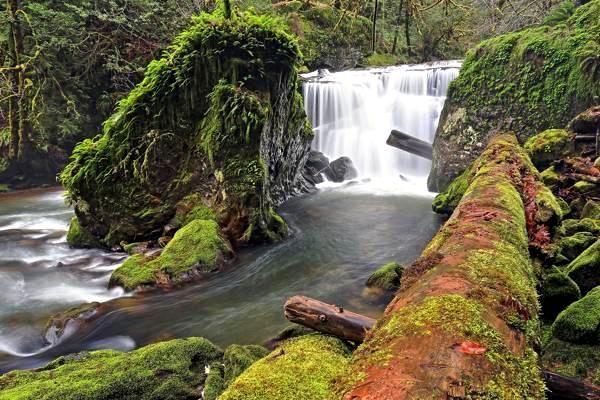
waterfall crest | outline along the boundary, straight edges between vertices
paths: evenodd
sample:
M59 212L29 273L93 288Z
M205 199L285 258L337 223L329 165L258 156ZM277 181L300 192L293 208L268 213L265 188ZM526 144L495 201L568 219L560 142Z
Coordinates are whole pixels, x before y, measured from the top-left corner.
M350 157L357 168L361 177L380 178L396 177L400 174L426 176L430 169L430 162L385 144L392 128L432 143L450 82L458 76L460 61L448 61L426 64L330 73L324 70L304 75L305 81L303 85L305 108L315 132L313 148L322 152L332 159L344 156Z

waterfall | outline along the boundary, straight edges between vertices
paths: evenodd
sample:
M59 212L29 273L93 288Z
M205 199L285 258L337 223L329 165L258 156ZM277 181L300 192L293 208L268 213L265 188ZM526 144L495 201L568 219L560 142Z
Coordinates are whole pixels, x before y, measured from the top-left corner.
M401 174L424 176L428 174L431 162L386 145L386 141L393 128L432 143L449 84L457 76L460 66L458 60L418 65L402 66L363 70L356 70L333 73L323 70L304 75L305 81L303 85L305 108L315 133L313 148L324 153L332 160L341 156L351 157L361 177L381 178L397 177Z

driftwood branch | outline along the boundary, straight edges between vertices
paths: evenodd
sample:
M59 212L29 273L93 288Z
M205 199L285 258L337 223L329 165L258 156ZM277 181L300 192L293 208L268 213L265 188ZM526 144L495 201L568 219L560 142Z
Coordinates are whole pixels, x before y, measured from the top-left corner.
M321 332L329 334L351 341L359 343L363 341L366 333L376 322L374 319L346 310L340 307L302 296L294 296L287 301L284 306L285 316L289 321L308 327Z
M372 328L376 321L371 318L345 310L340 307L302 296L294 296L287 301L284 308L286 318L292 322L311 328L320 332L333 335L343 339L359 343L363 341L368 330ZM548 389L550 399L573 400L600 400L600 387L587 384L572 378L565 377L549 371L543 371L544 378Z
M432 145L429 143L413 137L405 133L393 129L386 143L389 145L419 156L428 160L432 160L433 154Z

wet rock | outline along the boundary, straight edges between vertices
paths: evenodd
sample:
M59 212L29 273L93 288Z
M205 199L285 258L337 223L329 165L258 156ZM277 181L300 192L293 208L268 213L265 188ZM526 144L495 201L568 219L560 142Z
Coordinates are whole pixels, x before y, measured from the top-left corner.
M45 330L45 338L48 343L53 344L57 343L64 334L66 329L69 324L79 324L89 322L98 317L99 308L101 307L101 303L95 302L91 303L86 303L69 309L63 312L53 315L47 322Z
M331 165L329 159L322 153L318 151L312 150L309 154L306 164L307 167L317 171L321 172Z
M343 156L330 163L329 167L324 172L326 176L329 180L337 183L356 178L358 176L358 172L354 166L352 160L348 157Z
M399 264L395 262L390 262L378 268L368 279L365 286L372 288L380 288L384 290L394 290L399 288L404 268Z
M568 129L576 133L585 134L595 134L600 128L600 106L595 106L590 108L582 113L576 116L568 125Z
M121 243L121 246L124 251L130 255L137 254L142 254L146 253L153 247L153 243L149 241L144 241L146 242L137 242L128 244L124 242Z

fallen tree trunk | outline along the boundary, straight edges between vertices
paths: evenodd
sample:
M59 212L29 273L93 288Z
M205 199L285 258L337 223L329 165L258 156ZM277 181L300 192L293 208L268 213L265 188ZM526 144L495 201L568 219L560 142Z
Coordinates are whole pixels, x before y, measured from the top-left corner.
M373 327L375 320L365 316L344 310L337 306L328 304L317 300L301 296L294 296L287 301L285 307L285 316L290 321L327 334L331 334L339 338L359 343L363 341L368 331ZM548 371L543 371L544 379L551 399L572 400L600 400L600 387L586 384L578 380L570 378Z
M432 144L421 140L404 133L393 129L386 143L389 145L419 156L428 160L432 160L433 156Z
M289 321L308 327L321 332L329 334L348 340L359 343L363 341L366 331L372 328L376 321L373 319L344 309L340 307L302 296L294 296L287 301L284 306L285 316Z
M349 400L367 399L460 398L545 399L545 389L537 355L531 346L536 339L534 334L539 309L535 285L536 281L529 255L527 226L536 229L537 206L557 203L555 197L540 183L539 174L513 135L500 135L492 139L488 147L472 167L468 180L468 189L449 220L433 239L417 261L404 274L401 290L354 355L350 370L338 383L339 396Z

